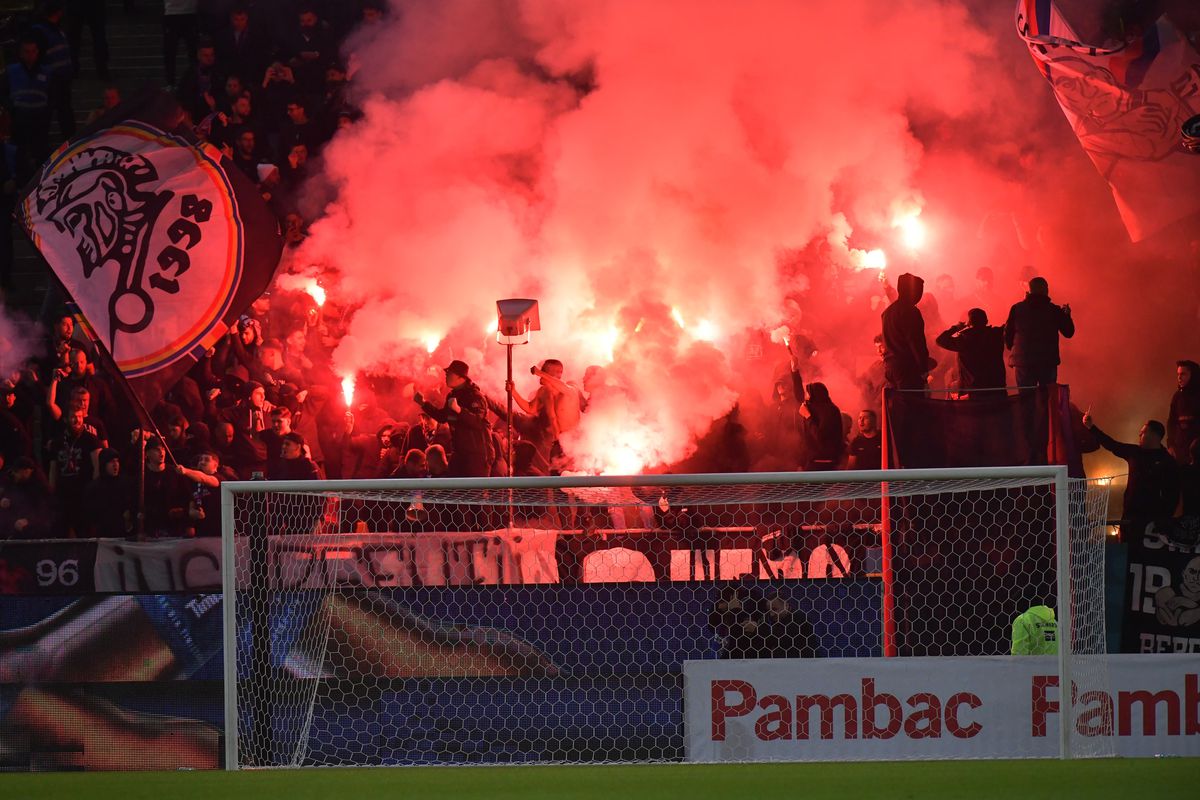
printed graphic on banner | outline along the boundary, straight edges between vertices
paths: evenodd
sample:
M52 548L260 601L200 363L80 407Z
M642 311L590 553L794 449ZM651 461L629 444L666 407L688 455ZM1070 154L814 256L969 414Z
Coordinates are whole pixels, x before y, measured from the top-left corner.
M79 684L220 678L221 620L221 598L219 594L149 594L69 597L5 597L0 602L0 683L58 683Z
M1120 214L1134 242L1200 210L1200 161L1182 148L1182 123L1200 112L1200 55L1165 14L1148 25L1128 26L1129 37L1126 41L1084 42L1075 28L1096 22L1089 15L1101 15L1101 4L1075 6L1073 12L1082 15L1072 24L1053 0L1017 0L1016 25L1038 67L1051 84L1059 104L1084 149L1102 176L1108 181Z
M874 580L839 581L793 581L760 585L642 584L414 588L275 594L258 641L269 643L273 685L311 687L272 711L272 737L290 729L285 721L311 715L305 763L336 764L352 748L357 758L368 752L389 763L461 762L464 750L480 763L560 759L555 753L574 752L618 760L683 757L681 666L686 659L879 654L879 584ZM254 620L244 618L239 633L239 673L254 674L253 653L265 654L268 647L252 648ZM347 714L346 685L378 686L378 699ZM464 730L461 739L447 743L440 731ZM312 677L325 678L312 689ZM289 752L297 743L279 744Z
M1126 576L1125 609L1122 631L1122 651L1128 653L1200 653L1200 545L1195 534L1200 520L1192 516L1173 520L1161 528L1151 523L1141 537L1132 537L1128 544L1128 570Z
M1060 693L1056 658L1047 656L739 661L689 661L685 666L685 703L688 761L765 761L899 760L913 758L1041 758L1059 756ZM1200 755L1200 658L1191 656L1110 656L1107 665L1112 688L1072 685L1074 738L1111 740L1117 756Z
M222 720L221 603L219 594L125 596L0 597L0 770L51 769L136 769L213 768L218 766Z
M231 302L242 264L242 228L234 196L217 156L144 123L129 121L76 141L56 155L44 169L38 187L26 200L25 215L39 247L50 263L58 265L57 274L125 375L134 377L163 368L199 346L207 346L224 331L214 331Z
M90 125L82 134L64 143L23 191L17 211L19 220L97 337L99 355L121 374L146 411L153 409L161 398L269 285L282 250L278 224L252 182L235 169L226 170L219 151L196 141L177 102L164 91L147 89Z
M97 547L94 541L30 541L12 540L5 543L0 552L0 595L73 594L86 594L95 591L94 577Z
M0 685L0 771L216 769L221 765L222 683L193 681L186 683L150 683L86 686Z

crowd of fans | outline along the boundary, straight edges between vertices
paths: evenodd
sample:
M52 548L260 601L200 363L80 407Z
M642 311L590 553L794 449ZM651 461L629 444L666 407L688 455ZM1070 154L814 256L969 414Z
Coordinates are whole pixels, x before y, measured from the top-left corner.
M405 393L398 379L376 378L359 386L353 403L344 399L330 357L344 330L346 310L333 299L323 306L307 292L276 289L256 301L231 331L153 408L154 434L140 421L131 397L69 311L56 316L42 352L0 383L0 538L218 536L220 481L554 474L570 466L561 438L578 425L604 380L599 368L587 368L579 385L566 380L564 363L551 359L535 368L540 387L529 400L508 383L516 410L510 451L506 397L488 397L471 378L470 364L455 360L444 368L444 401L428 402L418 375L416 393ZM384 9L378 2L298 4L291 19L266 19L268 3L229 6L223 15L203 15L196 0L167 0L164 21L165 75L201 137L222 148L279 214L292 245L304 234L295 199L312 157L356 112L347 102L342 43L354 25L377 22ZM945 396L977 403L1006 394L1006 354L1022 392L1057 383L1060 338L1075 335L1070 308L1052 303L1046 280L1029 274L1025 299L1013 305L1003 326L992 326L983 307L971 307L962 321L945 327L919 276L902 275L888 296L876 345L880 358L860 376L862 394L854 417L844 414L824 383L803 381L808 355L795 339L763 426L783 469L879 469L882 450L878 401L882 388L923 392L945 386ZM91 26L96 70L108 71L102 31L73 3L43 3L40 21L24 35L4 86L16 154L13 178L26 179L49 151L51 118L57 117L62 136L74 132L71 90L83 20ZM1131 463L1126 514L1171 516L1182 493L1184 513L1199 514L1197 442L1200 438L1200 365L1184 359L1166 425L1148 420L1138 445L1123 445L1095 429L1098 442ZM117 87L109 87L97 116L121 101ZM940 276L936 287L944 299L954 291ZM978 275L981 285L991 280L986 267Z

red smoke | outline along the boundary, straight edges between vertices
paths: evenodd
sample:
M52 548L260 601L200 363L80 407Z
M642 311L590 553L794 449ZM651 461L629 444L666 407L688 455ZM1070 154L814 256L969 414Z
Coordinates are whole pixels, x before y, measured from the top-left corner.
M887 255L889 276L906 270L954 277L958 298L940 298L946 325L960 318L968 304L984 303L997 325L1020 294L1017 278L1026 262L1050 278L1052 295L1073 302L1081 337L1065 350L1064 382L1078 379L1077 396L1103 388L1081 368L1112 357L1114 298L1082 296L1089 284L1137 255L1126 244L1102 182L1082 157L1012 29L1009 4L875 0L626 2L593 0L396 0L387 28L353 44L364 119L335 138L323 157L330 202L298 257L346 302L361 305L334 357L339 373L378 372L432 379L451 358L464 358L487 392L502 396L504 355L491 333L496 298L526 296L540 299L542 332L517 352L518 365L559 357L577 382L588 365L604 366L582 427L567 443L580 468L628 473L685 458L711 424L739 402L751 410L767 394L787 354L762 333L786 324L817 351L805 377L825 380L844 412L860 403L852 380L872 358L881 292L858 269ZM977 267L992 266L998 279L990 295L973 295Z

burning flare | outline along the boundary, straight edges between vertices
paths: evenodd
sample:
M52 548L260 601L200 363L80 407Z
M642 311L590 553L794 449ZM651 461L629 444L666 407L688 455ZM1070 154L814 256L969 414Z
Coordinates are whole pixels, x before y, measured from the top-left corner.
M305 286L305 290L313 299L316 303L318 307L323 307L326 301L326 293L324 288L320 285L316 279L310 279Z
M341 386L346 405L348 408L352 407L356 383L356 379L354 375L347 375L342 379Z

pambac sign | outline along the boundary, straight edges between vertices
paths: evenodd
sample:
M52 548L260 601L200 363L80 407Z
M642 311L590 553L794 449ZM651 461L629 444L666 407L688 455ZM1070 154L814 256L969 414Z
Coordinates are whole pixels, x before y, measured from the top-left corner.
M685 710L689 761L802 761L1058 757L1059 751L1060 700L1056 659L1052 657L960 657L934 658L690 661L685 664ZM1096 667L1073 686L1074 728L1071 747L1076 754L1132 756L1200 756L1200 656L1174 655L1150 656L1108 656L1108 681L1095 679Z

